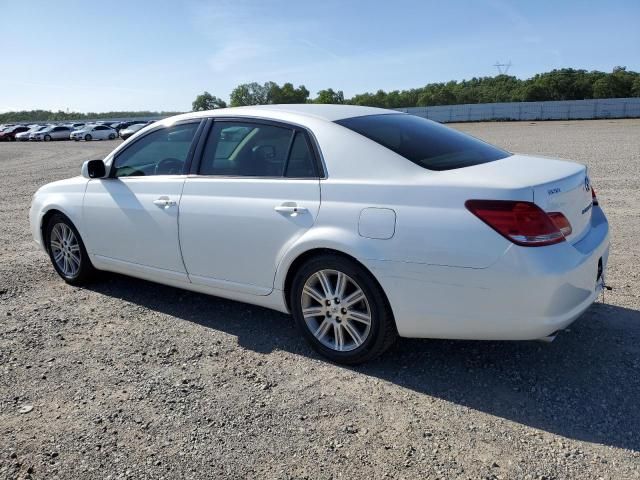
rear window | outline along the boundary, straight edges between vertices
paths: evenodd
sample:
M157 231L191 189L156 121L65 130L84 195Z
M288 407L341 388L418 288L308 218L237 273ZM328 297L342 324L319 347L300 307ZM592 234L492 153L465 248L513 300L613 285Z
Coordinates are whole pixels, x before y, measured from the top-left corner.
M490 162L510 156L510 153L475 138L421 117L405 114L383 114L349 118L335 121L339 124L368 138L391 150L426 169L440 171L461 168Z

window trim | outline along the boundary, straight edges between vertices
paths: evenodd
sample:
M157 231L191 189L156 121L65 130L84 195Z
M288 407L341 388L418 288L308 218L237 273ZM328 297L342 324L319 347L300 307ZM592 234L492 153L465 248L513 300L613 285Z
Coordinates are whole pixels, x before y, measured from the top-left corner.
M317 141L311 130L306 127L296 124L283 121L269 119L260 117L244 116L217 116L208 118L207 124L204 128L189 173L190 177L206 178L253 179L286 180L318 180L327 178L326 170L321 152L317 144ZM292 138L289 145L285 167L282 176L262 176L228 175L204 174L200 173L200 168L202 164L204 148L208 141L216 122L223 123L255 123L289 129L292 130ZM298 133L303 135L312 156L315 173L314 177L287 177L286 172L293 143L293 141Z
M117 168L116 163L120 156L134 145L149 135L163 129L171 128L175 126L199 123L197 127L184 163L183 170L179 175L184 175L188 174L196 147L199 142L205 122L203 119L186 119L174 123L168 126L162 125L158 125L153 128L119 151L117 153L111 161L108 178L112 179L137 178L161 177L176 176L176 174L166 175L134 175L123 177L116 177Z

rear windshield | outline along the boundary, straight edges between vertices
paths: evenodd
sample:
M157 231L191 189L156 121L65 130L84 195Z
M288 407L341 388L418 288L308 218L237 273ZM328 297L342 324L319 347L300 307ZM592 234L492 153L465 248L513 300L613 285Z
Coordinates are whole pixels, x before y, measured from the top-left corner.
M339 124L364 136L378 143L426 169L440 171L461 168L489 162L508 157L510 153L465 134L432 121L417 116L399 113L364 116L349 118L335 121Z

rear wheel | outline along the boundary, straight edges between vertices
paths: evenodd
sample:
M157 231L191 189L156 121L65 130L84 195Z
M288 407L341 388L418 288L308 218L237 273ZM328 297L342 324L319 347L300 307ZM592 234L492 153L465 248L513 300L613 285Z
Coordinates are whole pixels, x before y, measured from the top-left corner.
M309 259L298 271L293 280L290 295L290 304L295 321L305 337L316 351L336 362L346 364L358 364L372 359L383 353L393 342L397 336L395 322L384 292L369 272L356 262L340 256L328 254Z
M78 285L86 283L94 275L96 270L91 263L83 243L77 230L67 217L61 214L54 214L48 221L45 232L45 239L47 250L55 270L67 283L74 285Z
M113 133L110 133L108 138L111 140L114 140L116 137L117 136Z
M87 141L91 141L92 140L92 136L90 134L86 134L84 138L86 142Z

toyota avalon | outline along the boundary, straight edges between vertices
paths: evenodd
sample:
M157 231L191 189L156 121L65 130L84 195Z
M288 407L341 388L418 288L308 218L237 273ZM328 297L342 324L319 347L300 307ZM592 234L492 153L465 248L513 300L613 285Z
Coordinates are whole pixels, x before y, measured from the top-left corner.
M86 283L99 270L113 271L172 286L255 304L292 314L303 335L317 351L334 361L350 364L366 361L382 353L398 337L498 340L549 339L584 313L604 287L609 247L609 228L584 165L567 161L511 153L424 118L377 108L330 105L276 105L195 112L168 118L141 129L102 160L85 161L80 176L44 185L34 196L30 212L32 235L48 254L57 273L71 285Z

